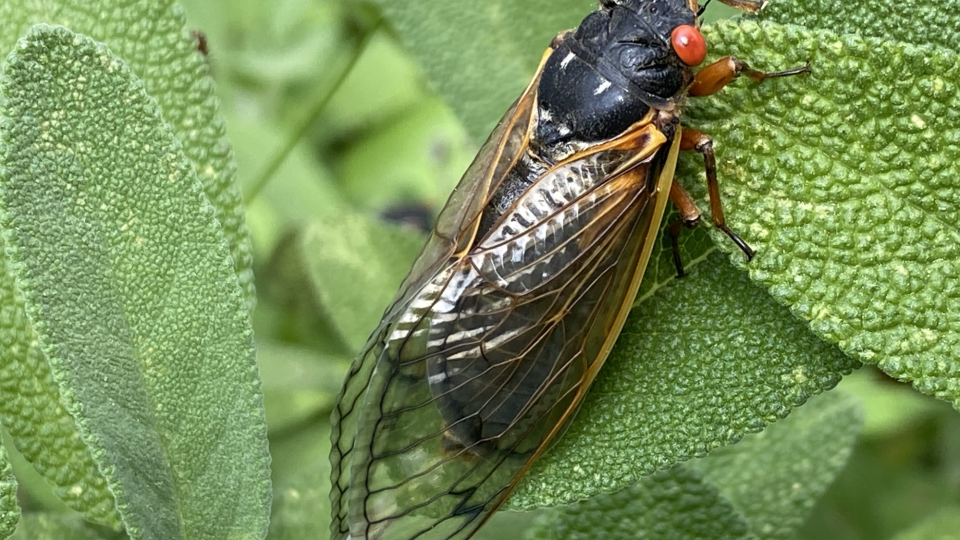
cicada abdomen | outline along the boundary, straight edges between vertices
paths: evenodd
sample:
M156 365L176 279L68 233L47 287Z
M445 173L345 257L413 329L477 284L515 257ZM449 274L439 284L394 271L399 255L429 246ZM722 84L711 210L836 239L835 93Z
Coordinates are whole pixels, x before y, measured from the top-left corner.
M437 225L392 305L352 366L333 415L332 486L333 540L464 539L470 537L505 499L516 482L571 419L621 329L649 259L668 196L678 204L689 226L700 216L684 191L671 182L680 147L699 149L708 161L708 184L717 180L709 171L713 157L705 134L680 131L679 106L693 84L721 87L741 71L760 76L740 62L733 73L722 70L696 82L691 68L703 60L706 48L698 28L696 4L681 0L603 0L599 9L587 16L577 29L559 35L545 54L532 82L499 123L441 212ZM747 251L746 244L724 226L717 197L713 220Z

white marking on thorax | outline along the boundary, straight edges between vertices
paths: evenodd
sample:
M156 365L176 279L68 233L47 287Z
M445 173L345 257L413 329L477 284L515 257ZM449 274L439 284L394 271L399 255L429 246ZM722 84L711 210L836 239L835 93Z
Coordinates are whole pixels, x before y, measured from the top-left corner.
M601 94L611 87L612 83L609 81L605 81L602 83L594 90L593 95L597 96Z

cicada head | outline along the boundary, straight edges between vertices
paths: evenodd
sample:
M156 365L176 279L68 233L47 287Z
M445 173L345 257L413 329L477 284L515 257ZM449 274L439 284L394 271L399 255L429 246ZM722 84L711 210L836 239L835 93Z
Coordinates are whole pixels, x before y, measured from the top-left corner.
M566 144L579 141L587 144L616 137L645 115L649 108L670 112L680 102L694 75L692 67L702 62L706 54L706 45L697 28L696 4L683 0L602 0L599 9L586 17L576 30L555 44L553 53L543 68L538 93L542 122L538 124L537 143L545 146Z
M693 78L692 67L702 62L706 52L705 43L702 47L702 56L684 54L693 42L704 44L697 30L697 16L686 0L610 0L592 19L588 17L577 31L588 51L596 55L602 73L612 80L618 79L653 98L650 105L661 107L659 100L676 100ZM673 38L677 29L686 29L688 33L679 41Z

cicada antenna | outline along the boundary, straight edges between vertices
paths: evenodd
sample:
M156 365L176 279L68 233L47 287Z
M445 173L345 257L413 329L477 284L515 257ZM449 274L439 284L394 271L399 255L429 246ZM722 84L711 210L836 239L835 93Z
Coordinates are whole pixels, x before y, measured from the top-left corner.
M712 0L706 0L706 2L701 6L697 12L697 18L701 17Z

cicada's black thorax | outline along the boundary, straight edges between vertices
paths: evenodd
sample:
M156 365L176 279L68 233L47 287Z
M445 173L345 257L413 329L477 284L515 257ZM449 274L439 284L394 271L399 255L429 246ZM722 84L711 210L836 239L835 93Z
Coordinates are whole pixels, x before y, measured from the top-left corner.
M614 138L642 117L650 108L665 109L674 103L693 77L691 70L679 59L671 46L671 32L679 25L695 25L696 15L684 0L605 0L602 8L586 17L575 31L561 40L543 68L538 88L538 119L532 143L547 150L570 142L589 143Z
M596 143L615 138L643 117L652 108L663 110L670 108L693 79L692 70L679 59L671 44L671 34L678 25L696 25L696 16L685 0L602 0L600 9L587 16L577 28L554 43L555 48L542 68L537 89L536 122L532 129L529 147L494 192L482 216L477 238L482 238L519 197L551 166ZM662 129L671 136L673 126L668 124Z

